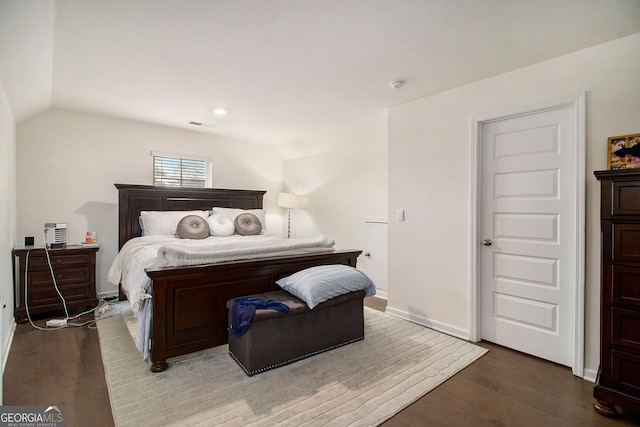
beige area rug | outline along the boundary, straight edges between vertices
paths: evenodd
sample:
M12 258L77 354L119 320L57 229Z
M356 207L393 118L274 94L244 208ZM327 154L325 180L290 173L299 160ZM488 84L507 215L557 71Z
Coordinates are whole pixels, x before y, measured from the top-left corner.
M129 310L113 311L110 317L97 322L114 419L117 426L302 426L372 426L380 424L473 362L486 352L484 348L365 307L365 339L249 378L230 356L226 345L169 360L170 368L163 373L152 373L136 348L130 334L135 330L135 321Z

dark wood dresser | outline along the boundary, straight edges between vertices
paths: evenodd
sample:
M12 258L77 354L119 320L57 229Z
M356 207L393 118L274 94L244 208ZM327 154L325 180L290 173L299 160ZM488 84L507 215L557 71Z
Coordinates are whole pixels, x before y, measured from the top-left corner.
M594 387L595 409L601 414L612 417L617 415L615 406L627 408L640 413L640 168L617 171L596 171L595 175L601 184L601 239L602 243L601 286L600 364L596 383Z
M15 318L18 323L27 321L27 304L30 315L63 310L62 302L54 286L45 250L41 247L22 247L14 249L14 253L18 260L16 271L16 278L14 298L15 308ZM48 250L50 259L57 285L66 302L67 308L90 307L97 305L95 273L97 247L86 247L82 245L77 245L64 248Z

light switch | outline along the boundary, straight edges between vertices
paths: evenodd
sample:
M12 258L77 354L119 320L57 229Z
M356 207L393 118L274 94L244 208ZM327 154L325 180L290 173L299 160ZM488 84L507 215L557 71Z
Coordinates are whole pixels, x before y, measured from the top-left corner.
M396 220L399 221L404 221L404 218L405 214L404 209L397 209L396 212Z

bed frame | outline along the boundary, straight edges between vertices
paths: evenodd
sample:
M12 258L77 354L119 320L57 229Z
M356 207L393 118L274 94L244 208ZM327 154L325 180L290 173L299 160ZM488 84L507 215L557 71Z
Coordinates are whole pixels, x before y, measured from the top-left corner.
M250 260L232 261L209 265L155 268L146 270L153 283L152 314L151 372L161 372L168 368L167 359L228 343L226 301L239 296L262 293L279 289L275 283L278 279L312 266L332 264L356 265L360 250L347 250L324 253L277 256ZM208 210L215 206L220 207L251 209L262 208L264 191L196 188L178 188L137 185L115 184L119 194L119 249L130 239L141 235L139 220L140 211L175 210ZM121 299L125 295L120 291Z

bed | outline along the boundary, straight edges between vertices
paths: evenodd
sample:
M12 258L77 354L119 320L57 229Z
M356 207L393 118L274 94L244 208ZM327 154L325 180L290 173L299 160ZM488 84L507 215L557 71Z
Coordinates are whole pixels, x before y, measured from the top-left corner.
M151 344L149 351L152 372L161 372L169 367L166 359L228 343L226 301L243 295L256 294L277 290L276 280L313 266L339 264L355 267L360 250L337 250L314 253L294 253L250 259L222 261L218 263L177 267L153 267L145 270L152 283L150 336ZM213 207L245 209L262 209L265 191L220 189L158 187L142 185L115 184L119 194L119 246L120 250L132 238L141 236L142 232L139 219L141 211L176 211L209 210ZM120 290L120 299L125 299L124 291Z

